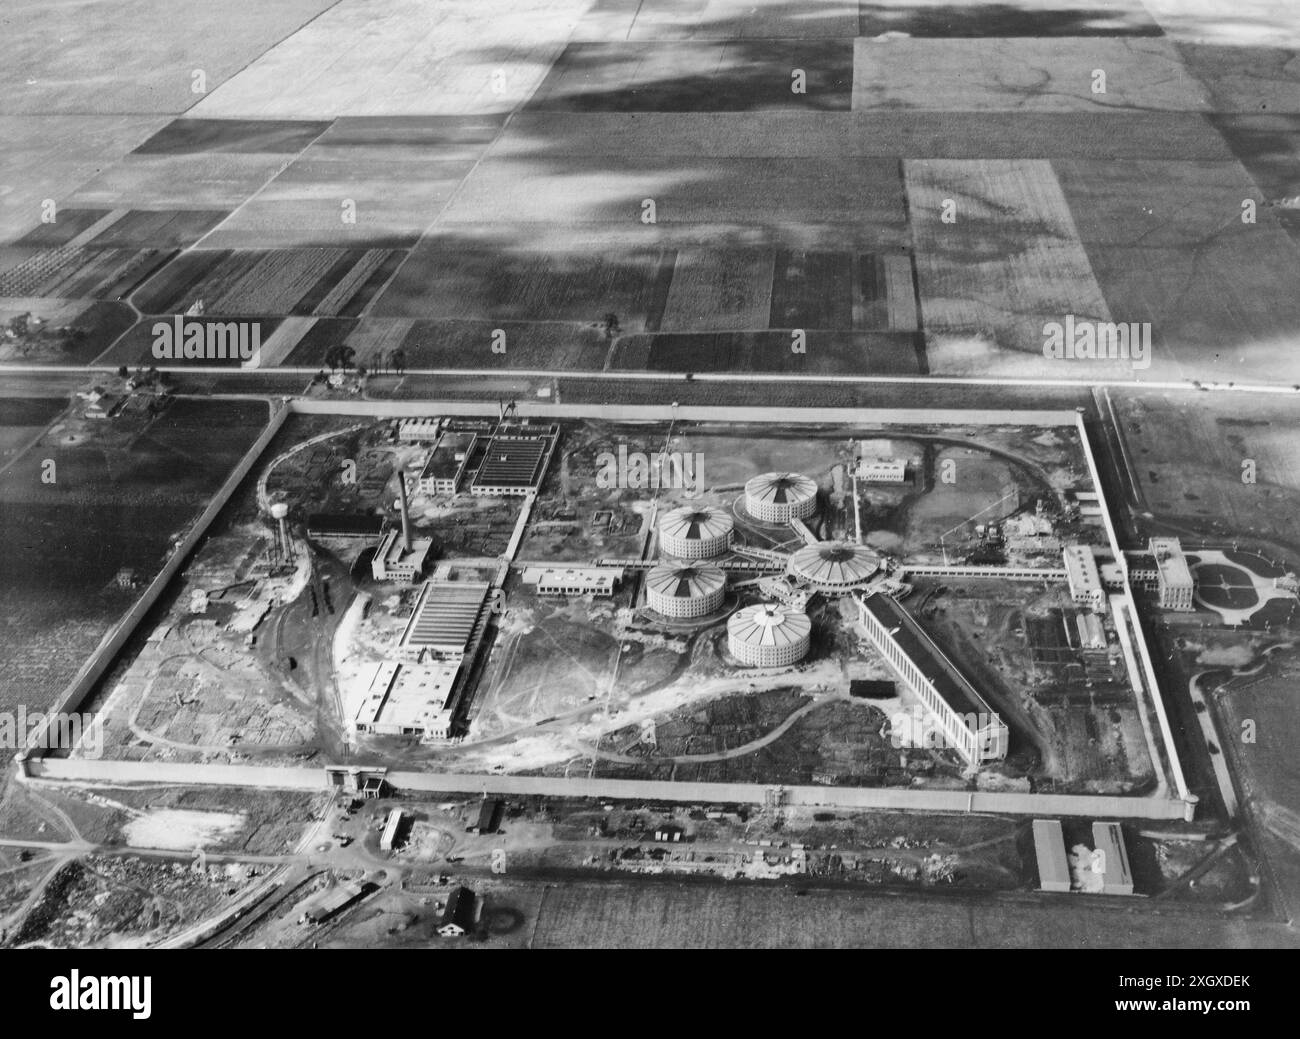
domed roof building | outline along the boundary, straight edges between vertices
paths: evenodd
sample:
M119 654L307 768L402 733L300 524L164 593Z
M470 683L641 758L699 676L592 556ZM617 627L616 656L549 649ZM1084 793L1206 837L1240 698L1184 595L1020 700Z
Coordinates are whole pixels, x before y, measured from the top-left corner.
M787 666L801 660L808 652L811 635L811 619L801 611L776 603L761 603L741 608L728 621L728 647L732 655L744 664L751 666L770 667Z
M864 546L849 541L821 541L801 548L793 553L787 565L787 574L797 581L805 583L825 594L836 595L864 587L872 581L881 569L881 561L877 554Z
M646 593L648 606L666 617L681 619L704 616L717 610L722 604L725 594L725 574L717 566L707 563L692 563L668 558L649 571L646 577Z
M699 507L687 505L672 510L665 515L659 524L659 548L664 555L682 559L698 559L711 558L724 554L728 549L734 523L732 518L726 511L710 506Z
M750 516L761 521L775 523L785 523L794 518L802 519L811 516L817 509L817 483L803 474L784 472L768 472L750 479L745 486L745 507Z

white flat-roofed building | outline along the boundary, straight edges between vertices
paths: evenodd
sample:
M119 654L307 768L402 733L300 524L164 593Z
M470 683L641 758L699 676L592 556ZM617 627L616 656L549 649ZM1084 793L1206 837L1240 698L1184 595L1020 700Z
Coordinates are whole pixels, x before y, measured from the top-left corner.
M1089 545L1067 545L1063 550L1063 560L1072 601L1076 604L1100 612L1105 611L1106 593L1101 578L1094 552Z
M1113 560L1098 563L1099 574L1103 585L1108 593L1121 593L1126 586L1124 569L1121 564Z
M859 458L855 473L858 479L866 482L885 483L905 483L907 472L907 460L898 458Z
M1061 822L1056 819L1034 819L1032 826L1039 877L1039 890L1051 892L1069 892L1072 887L1071 878Z
M401 828L404 816L404 812L399 808L393 808L387 815L379 844L380 851L390 851L394 849L398 833Z
M460 664L413 664L402 662L386 661L377 665L365 698L359 706L353 718L353 729L356 734L387 736L416 736L425 740L448 739L451 722L451 703Z
M1194 610L1193 594L1194 590L1194 581L1179 540L1173 537L1152 537L1149 543L1149 553L1154 557L1156 572L1156 587L1161 608L1179 612L1190 612Z
M418 486L421 493L429 495L453 496L459 492L465 476L466 465L473 451L477 437L473 432L457 431L446 431L438 439L419 476Z
M1098 822L1093 823L1093 841L1096 853L1100 858L1095 864L1103 879L1101 893L1106 894L1132 895L1134 890L1131 868L1121 827L1118 822Z
M439 430L441 426L441 418L418 417L401 420L398 425L398 439L405 442L412 442L433 441L437 439Z
M378 581L385 580L414 582L422 574L427 556L432 547L432 540L427 538L411 538L409 551L404 545L403 536L399 530L393 529L386 533L377 548L372 563L372 577Z
M913 618L890 596L876 593L857 599L862 629L872 644L924 706L944 738L943 745L954 750L972 767L1007 757L1009 728Z
M611 567L587 567L553 568L529 567L524 570L522 577L523 583L536 586L537 595L589 595L601 597L611 597L624 577L624 569Z

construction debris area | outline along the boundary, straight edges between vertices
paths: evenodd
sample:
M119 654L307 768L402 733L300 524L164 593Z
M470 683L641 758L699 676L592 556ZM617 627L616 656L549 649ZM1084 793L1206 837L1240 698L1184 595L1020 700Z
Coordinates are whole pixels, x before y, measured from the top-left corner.
M39 849L23 858L9 850L0 907L27 905L20 926L0 937L0 945L68 947L174 944L221 948L527 945L556 923L546 914L546 889L590 880L703 881L791 885L796 893L814 889L952 890L1022 897L1045 883L1039 820L993 816L800 808L779 804L674 804L582 798L494 797L472 792L417 798L379 782L372 791L322 795L191 788L40 791L10 787L0 805L0 820L32 841L85 840L93 851L72 864ZM1056 833L1064 887L1075 896L1133 893L1215 906L1241 901L1253 890L1250 860L1232 836L1211 836L1205 826L1171 826L1160 832L1095 820L1063 819Z

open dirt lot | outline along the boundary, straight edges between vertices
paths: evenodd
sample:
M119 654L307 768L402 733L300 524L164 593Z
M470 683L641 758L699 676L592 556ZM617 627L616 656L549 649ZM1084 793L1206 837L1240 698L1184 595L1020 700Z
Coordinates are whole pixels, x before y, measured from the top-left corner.
M1248 415L1234 405L1219 405L1208 399L1180 400L1156 393L1113 394L1133 473L1148 508L1163 521L1185 531L1203 535L1257 536L1280 544L1300 548L1293 517L1300 508L1300 458L1296 429L1300 412L1293 404L1254 402ZM1247 459L1253 462L1255 483L1243 482Z

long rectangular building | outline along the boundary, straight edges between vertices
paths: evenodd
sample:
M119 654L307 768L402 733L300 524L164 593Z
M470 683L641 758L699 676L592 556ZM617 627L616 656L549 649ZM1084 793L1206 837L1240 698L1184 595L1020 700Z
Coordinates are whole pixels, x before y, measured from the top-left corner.
M1101 612L1105 609L1106 595L1093 549L1088 545L1073 544L1065 547L1063 551L1063 560L1066 570L1068 586L1074 603Z
M976 767L986 762L1004 759L1008 750L1009 731L1006 725L908 613L891 596L876 593L857 599L862 628L877 650L924 705L945 737L947 746L957 751L967 764Z
M1149 549L1154 558L1157 574L1156 582L1161 608L1179 612L1190 612L1194 610L1194 580L1178 539L1171 537L1150 538Z
M440 436L419 477L418 485L422 494L453 496L459 492L464 477L467 464L473 452L477 437L473 432L447 431Z
M423 656L437 659L460 660L478 621L490 588L486 581L444 581L430 580L422 586L415 607L398 644L398 654L406 659L417 660Z
M1103 878L1102 894L1132 895L1134 890L1132 874L1121 827L1118 822L1093 822L1093 841L1095 849L1101 856L1101 870Z
M543 433L499 433L490 439L470 487L472 494L482 496L523 496L540 487L559 433L553 426L550 431Z
M562 595L590 595L602 597L611 597L624 577L623 568L603 567L527 567L521 577L523 583L536 586L537 594L549 596Z
M1056 819L1035 819L1032 824L1034 843L1039 875L1039 890L1053 892L1069 892L1071 888L1071 878L1061 822Z
M363 735L396 736L416 736L426 740L447 739L450 733L453 697L460 668L459 663L427 665L387 661L377 665L369 688L353 719L353 732Z

